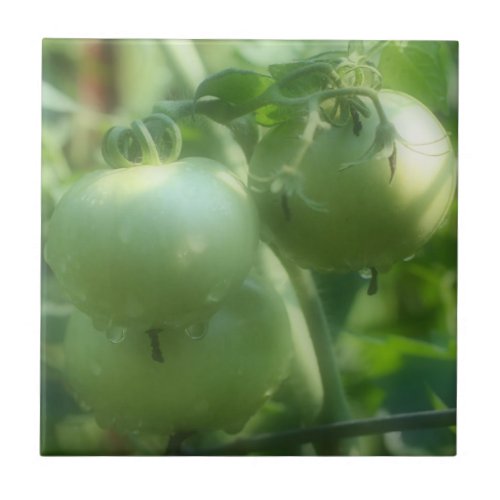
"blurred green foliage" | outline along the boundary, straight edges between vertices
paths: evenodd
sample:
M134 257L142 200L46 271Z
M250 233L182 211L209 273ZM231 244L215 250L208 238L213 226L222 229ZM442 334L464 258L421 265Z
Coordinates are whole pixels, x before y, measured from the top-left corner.
M70 184L88 171L106 167L100 151L100 142L106 130L117 124L123 125L150 112L154 103L162 100L192 98L197 85L206 76L229 67L267 72L267 65L288 62L326 51L346 50L347 41L161 41L79 40L47 39L43 41L42 150L42 239L55 204ZM412 260L395 265L389 273L380 276L379 293L372 297L366 294L367 282L356 274L315 276L332 330L348 397L356 418L456 406L457 200L449 216L430 241ZM61 343L71 307L42 258L42 396L41 449L43 454L156 454L164 452L165 440L157 436L120 436L98 428L90 412L80 407L65 384L61 369L63 363ZM449 133L456 151L458 114L457 81L458 47L457 42L386 42L370 57L384 76L384 87L409 93L421 100L437 115ZM389 434L361 439L359 453L367 455L447 455L455 453L455 434L452 428ZM184 140L182 156L201 155L221 160L236 170L246 167L245 153L232 140L229 130L197 116L180 122ZM290 428L298 424L297 418L287 412L279 401L272 401L246 427L244 434ZM269 451L275 454L308 453L305 448ZM229 439L207 435L199 442L208 443ZM364 42L364 49L375 47L377 42Z

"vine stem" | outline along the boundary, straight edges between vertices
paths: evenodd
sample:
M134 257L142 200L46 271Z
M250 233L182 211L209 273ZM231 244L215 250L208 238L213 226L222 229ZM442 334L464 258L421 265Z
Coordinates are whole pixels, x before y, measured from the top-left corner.
M319 109L319 103L316 101L311 101L308 117L304 130L301 136L301 147L296 153L294 160L290 166L294 168L298 168L304 157L314 140L314 138L317 128L322 126L322 122L320 118Z
M408 430L444 427L450 427L456 425L456 409L448 409L446 410L417 412L345 422L330 423L314 427L303 428L270 434L264 434L250 438L241 438L234 441L217 447L202 449L192 449L185 445L181 447L181 453L185 455L226 455L247 453L266 450L292 444L302 444L327 438L343 439L355 437Z
M302 269L277 253L288 274L302 308L310 333L317 359L324 392L323 406L318 421L322 422L338 422L350 419L350 410L341 379L338 363L333 349L329 326L312 274L308 271ZM338 441L334 438L317 442L315 446L318 453L330 455L339 453Z
M219 107L219 113L221 110L220 106L224 106L225 121L229 121L254 111L263 106L273 104L288 106L308 106L311 102L317 103L330 98L356 96L363 96L368 98L372 101L381 123L388 123L389 121L382 106L378 96L378 92L370 88L362 87L346 87L323 90L307 96L301 97L288 97L283 95L280 91L278 82L267 89L264 93L252 100L240 106L232 105L225 103L221 104L220 100L197 101L196 104L191 100L178 101L173 104L169 101L162 101L156 104L154 108L157 112L163 112L175 119L196 114L203 114L210 117L214 111L214 107Z

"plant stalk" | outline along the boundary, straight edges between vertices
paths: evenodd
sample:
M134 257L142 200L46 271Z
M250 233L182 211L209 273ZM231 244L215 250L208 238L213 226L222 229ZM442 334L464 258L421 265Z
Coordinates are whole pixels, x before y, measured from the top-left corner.
M329 325L325 315L321 301L318 294L315 282L310 272L302 269L293 263L285 259L281 259L282 263L287 271L299 301L310 332L317 359L324 391L324 398L323 407L318 419L318 423L346 421L350 419L350 410L345 394L336 357L333 349ZM315 447L318 453L322 455L340 454L338 439L328 435L325 440L315 442Z

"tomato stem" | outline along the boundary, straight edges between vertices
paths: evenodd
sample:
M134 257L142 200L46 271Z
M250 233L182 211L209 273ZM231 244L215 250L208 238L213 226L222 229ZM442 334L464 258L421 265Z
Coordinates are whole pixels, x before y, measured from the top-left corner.
M324 398L323 407L319 419L319 423L344 421L350 419L350 411L343 386L337 360L333 348L329 325L311 273L298 267L294 263L282 258L277 254L287 271L300 303L310 332L317 358L324 391ZM319 440L314 444L319 455L325 455L340 454L339 445L337 440L333 438L327 441Z
M255 111L262 107L274 104L308 109L322 101L338 97L345 97L364 96L372 100L381 123L388 123L387 117L379 99L377 90L367 87L346 87L323 90L306 96L296 97L291 97L283 95L280 90L281 82L276 82L260 95L240 105L231 104L217 99L195 102L191 100L158 102L153 109L156 113L164 113L174 119L178 119L199 114L204 115L220 123L226 123Z

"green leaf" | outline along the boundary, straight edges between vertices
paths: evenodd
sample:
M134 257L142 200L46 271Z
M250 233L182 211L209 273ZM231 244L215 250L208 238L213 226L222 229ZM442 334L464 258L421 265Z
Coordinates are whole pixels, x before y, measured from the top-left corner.
M318 91L324 89L329 82L333 69L329 61L315 59L282 64L275 64L268 67L269 71L272 76L280 84L280 89L283 94L289 97L298 97L308 95ZM286 79L290 80L285 83Z
M262 94L274 81L268 76L252 71L229 68L210 76L199 85L195 93L195 101L205 96L212 96L233 104L242 104L247 102Z
M259 139L259 133L257 125L255 121L251 115L244 115L228 123L227 125L231 131L235 139L241 147L248 161L249 160Z
M273 78L277 81L279 81L292 72L305 67L309 65L314 64L314 61L305 60L307 61L299 61L290 63L276 64L270 65L268 68L269 72Z
M233 119L236 114L234 105L221 100L215 99L200 102L196 104L196 111L201 113L215 121L224 124ZM153 108L153 113L163 113L176 120L184 118L188 116L193 116L195 108L192 101L176 101L170 100L156 103Z
M257 123L263 126L270 127L294 118L300 115L300 111L296 107L282 106L271 104L260 108L255 112L255 118Z
M448 113L447 99L449 80L448 65L443 53L447 51L449 42L415 42L395 43L389 45L382 51L378 68L384 77L383 87L408 93L425 104L435 112Z

